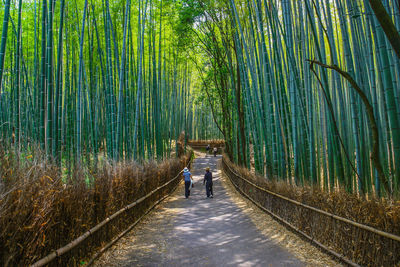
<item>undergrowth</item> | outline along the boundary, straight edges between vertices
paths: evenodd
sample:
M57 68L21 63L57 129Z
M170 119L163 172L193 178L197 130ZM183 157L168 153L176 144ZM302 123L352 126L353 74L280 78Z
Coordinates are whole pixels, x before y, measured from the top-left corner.
M6 151L0 148L0 266L25 266L33 263L46 255L70 242L115 212L145 195L154 189L170 180L178 174L190 158L191 153L183 154L180 158L167 160L160 162L149 162L139 165L134 162L117 163L111 164L106 162L98 169L79 168L73 171L68 179L62 179L61 170L48 162L40 155L29 156L22 161L12 150ZM74 249L66 258L53 264L74 265L82 258L86 256L124 229L144 212L157 198L168 193L176 183L170 186L133 210L124 215L102 231L78 249Z
M229 174L229 167L227 173L239 188L259 204L277 216L288 222L296 228L334 251L363 266L400 266L400 242L334 219L329 215L324 215L269 194L243 181L235 175ZM224 155L225 161L234 172L256 184L260 187L274 193L304 204L373 228L400 236L400 201L372 198L366 199L339 189L332 192L326 192L316 187L291 185L283 181L268 180L234 164Z
M383 198L381 199L370 197L369 199L361 198L355 194L351 194L341 189L339 189L329 193L321 190L320 188L308 186L299 186L291 185L283 181L268 180L261 176L256 175L245 168L233 165L226 155L223 156L238 173L262 187L266 189L302 203L340 216L378 229L400 235L400 201L391 201Z

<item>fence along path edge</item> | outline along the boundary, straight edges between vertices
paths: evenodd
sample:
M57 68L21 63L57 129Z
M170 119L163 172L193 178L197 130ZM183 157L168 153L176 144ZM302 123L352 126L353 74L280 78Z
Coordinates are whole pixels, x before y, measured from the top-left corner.
M371 232L384 237L400 242L400 236L395 235L366 225L361 224L325 211L306 205L302 203L273 192L261 187L245 178L232 169L223 157L222 159L223 165L227 167L232 174L241 179L252 186L266 193L294 204L316 212L340 221L350 224L354 226ZM328 253L337 258L341 261L351 266L360 266L336 252L330 249L326 246L316 240L312 237L300 230L287 221L273 213L269 210L261 205L246 193L233 181L229 175L227 175L229 179L236 189L257 206L261 209L266 212L279 221L280 221L312 242Z
M224 161L224 163L234 175L260 190L292 203L314 211L321 214L328 216L340 221L351 224L352 225L357 227L374 233L400 242L400 236L395 235L375 228L359 223L353 221L336 215L316 208L311 206L306 205L302 203L289 198L283 196L268 190L257 185L245 178L238 174L233 170L230 168L228 164Z
M150 211L165 199L171 194L168 194L166 195L154 203L143 215L132 224L125 230L119 234L112 240L102 248L96 253L95 253L86 266L91 266L97 258L101 256L105 251L113 245L126 234L134 228Z
M121 209L112 215L108 217L98 224L77 238L66 245L56 250L38 261L31 265L31 267L39 267L43 266L47 264L71 250L73 248L77 246L115 218L139 204L159 190L165 187L180 177L182 170L176 176L166 183L158 187L139 199ZM135 226L148 212L169 195L168 194L159 200L149 209L136 221L124 231L111 241L115 243L118 240L123 236L122 233L125 234ZM185 166L189 166L192 162L193 154L191 154L189 161ZM108 247L112 245L108 244L105 246ZM95 256L100 256L98 255L96 254Z

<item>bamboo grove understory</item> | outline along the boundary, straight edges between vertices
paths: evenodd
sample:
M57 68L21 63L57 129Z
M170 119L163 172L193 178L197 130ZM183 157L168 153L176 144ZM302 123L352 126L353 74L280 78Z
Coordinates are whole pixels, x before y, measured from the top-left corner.
M225 139L227 154L238 164L254 170L268 179L284 180L291 184L317 186L327 191L343 188L350 193L388 197L400 193L400 68L398 34L400 27L400 0L225 0L126 0L117 2L106 0L57 1L53 0L3 0L0 4L3 24L0 52L0 139L23 153L39 145L58 165L97 161L100 155L112 160L134 160L160 159L171 156L179 135L183 131L192 139Z
M169 36L171 26L166 17L172 8L160 1L145 0L111 3L107 0L99 1L7 1L3 5L4 13L2 59L5 63L1 70L2 80L0 95L1 114L0 119L1 139L23 151L31 149L33 144L39 144L49 157L59 163L72 161L79 164L83 160L96 160L103 152L110 160L135 159L161 159L169 156L179 135L190 124L187 120L190 82L190 73L188 67L179 56Z
M386 196L399 193L400 185L400 88L399 81L400 61L395 49L400 47L393 46L375 13L386 15L387 20L383 26L388 28L390 22L395 30L389 36L398 38L400 26L399 0L370 1L364 0L334 0L274 1L258 0L242 1L230 0L226 1L190 1L191 7L201 13L195 25L196 48L204 55L193 60L200 74L206 93L216 102L215 106L221 110L216 121L227 143L227 152L236 163L251 168L253 157L255 171L271 179L283 180L298 185L314 185L329 191L342 188L351 193L366 195Z

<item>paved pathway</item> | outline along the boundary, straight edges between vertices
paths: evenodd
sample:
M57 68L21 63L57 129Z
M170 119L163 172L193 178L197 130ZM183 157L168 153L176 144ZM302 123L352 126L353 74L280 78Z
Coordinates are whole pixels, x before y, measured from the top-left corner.
M238 207L233 202L221 184L220 173L217 169L217 162L221 157L208 156L208 157L196 159L191 169L195 182L195 186L192 190L190 198L185 200L182 187L174 193L171 199L148 216L147 222L133 230L133 236L124 241L126 243L116 256L109 257L109 262L105 264L103 258L102 263L108 266L306 266L301 261L260 233L249 217ZM204 170L208 165L214 173L214 199L206 198L205 189L202 185Z

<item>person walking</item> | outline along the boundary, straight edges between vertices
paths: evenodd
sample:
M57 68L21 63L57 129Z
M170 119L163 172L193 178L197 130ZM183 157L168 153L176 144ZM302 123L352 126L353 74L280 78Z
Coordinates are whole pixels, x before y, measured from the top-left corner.
M192 177L192 176L188 168L186 166L183 171L184 180L185 184L185 198L188 198L190 195L190 189L192 182L193 184Z
M208 144L206 148L206 158L207 156L207 155L210 151L210 144Z
M214 147L213 151L214 155L214 157L216 157L217 151L217 147Z
M203 186L205 183L206 187L206 192L207 198L213 198L213 191L212 187L213 185L212 178L212 174L209 167L207 167L206 170L205 177L204 175Z

